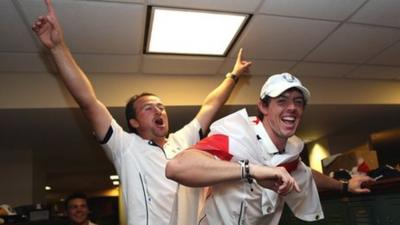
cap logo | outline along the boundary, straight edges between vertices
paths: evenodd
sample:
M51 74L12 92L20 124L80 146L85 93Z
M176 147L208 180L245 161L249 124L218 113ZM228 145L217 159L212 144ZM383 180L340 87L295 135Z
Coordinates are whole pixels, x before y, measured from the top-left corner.
M292 75L287 73L283 75L283 77L287 82L291 83L295 81L295 77Z

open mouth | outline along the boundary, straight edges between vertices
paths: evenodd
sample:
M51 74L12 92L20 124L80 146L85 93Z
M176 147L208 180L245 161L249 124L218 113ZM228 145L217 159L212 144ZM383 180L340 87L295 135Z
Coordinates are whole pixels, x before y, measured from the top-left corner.
M164 124L164 122L162 118L159 118L155 119L155 121L156 125L161 126L165 125Z
M293 126L295 124L296 118L293 116L284 116L286 117L282 117L281 121L282 120L284 124L291 126Z

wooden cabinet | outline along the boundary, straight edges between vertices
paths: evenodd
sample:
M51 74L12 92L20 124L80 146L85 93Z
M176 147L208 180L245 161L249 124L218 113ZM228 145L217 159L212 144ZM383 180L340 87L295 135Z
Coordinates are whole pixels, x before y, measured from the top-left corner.
M389 181L381 182L371 187L373 191L373 193L365 195L357 195L345 196L334 193L327 193L321 194L321 201L325 216L324 220L313 222L305 222L295 218L288 208L286 206L285 208L279 225L303 225L307 224L330 225L400 225L400 180L396 178Z

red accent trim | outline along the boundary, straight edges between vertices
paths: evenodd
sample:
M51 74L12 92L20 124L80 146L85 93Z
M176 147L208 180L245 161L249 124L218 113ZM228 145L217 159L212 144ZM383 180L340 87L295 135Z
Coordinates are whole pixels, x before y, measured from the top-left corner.
M220 134L216 134L203 139L192 147L209 153L221 159L226 161L230 161L231 160L233 156L229 152L229 137L225 135Z
M257 116L252 122L256 124L257 126L258 124L260 121L260 120Z
M295 170L296 170L299 162L299 158L296 159L292 161L287 163L283 163L277 166L285 167L284 168L290 173Z
M367 163L365 161L363 162L358 166L357 170L358 172L362 172L366 173L370 171L370 169Z

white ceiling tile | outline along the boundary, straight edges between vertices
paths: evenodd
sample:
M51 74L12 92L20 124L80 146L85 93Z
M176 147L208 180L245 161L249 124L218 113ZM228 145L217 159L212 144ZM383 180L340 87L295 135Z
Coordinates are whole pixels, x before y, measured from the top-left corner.
M28 27L24 23L11 1L6 1L2 0L0 3L0 32L1 36L0 47L0 51L13 52L34 52L38 50L34 42L33 36Z
M141 3L143 4L147 2L146 0L108 0L106 1L115 2L119 2L134 3Z
M368 62L368 63L385 65L400 66L400 42L397 43L397 44L387 49L382 53Z
M372 57L400 38L400 30L356 24L344 24L308 56L307 55L306 60L319 61L351 63L361 63Z
M85 53L102 53L125 54L137 54L141 52L144 34L145 14L146 9L145 5L108 2L80 1L67 1L54 1L53 4L64 31L65 38L71 50L76 52ZM23 8L29 19L32 22L40 15L47 13L43 1L25 0L21 0Z
M0 72L46 72L47 70L46 63L47 65L47 59L41 58L43 57L38 54L32 53L0 53Z
M300 77L342 77L353 69L357 65L339 64L315 63L312 63L304 62L295 66L290 72Z
M249 26L242 36L237 45L243 47L248 55L258 59L293 60L298 60L302 58L331 32L337 24L334 22L320 21L305 19L301 19L261 15L254 17L254 20L250 21Z
M224 58L220 57L211 58L207 57L198 57L176 56L148 55L145 55L143 58L143 65L142 72L149 74L158 74L191 75L205 75L216 74L220 66L222 65Z
M135 55L94 55L78 54L74 54L75 57L78 63L82 68L85 72L92 73L135 73L139 71L139 67L141 56Z
M252 61L252 64L250 68L250 72L249 75L256 76L263 76L286 72L295 64L295 61L289 61L267 60L253 60L244 58L244 60ZM236 59L230 59L226 60L222 67L220 71L221 74L225 74L232 71Z
M225 11L240 12L253 13L258 6L262 0L245 0L247 1L239 0L217 0L219 1L211 0L150 0L149 3L150 5L165 6L173 7L188 8L204 9L213 10Z
M260 12L277 15L294 16L298 17L311 18L323 19L334 20L343 20L352 14L365 0L302 0L269 0L265 1L260 10Z
M349 21L355 22L372 24L379 25L391 26L400 27L400 1L396 0L370 0L367 4L356 13Z
M400 67L379 66L361 66L354 71L347 75L346 77L352 78L367 79L395 79L400 78Z

